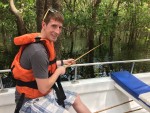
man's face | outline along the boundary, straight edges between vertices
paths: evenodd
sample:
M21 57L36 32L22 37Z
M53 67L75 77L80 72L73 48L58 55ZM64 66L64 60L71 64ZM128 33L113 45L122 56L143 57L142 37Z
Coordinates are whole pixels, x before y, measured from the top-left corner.
M49 23L48 22L47 26L45 22L43 22L43 28L45 35L44 33L45 38L49 39L50 41L55 42L56 41L58 36L60 36L62 29L62 23L53 19L51 19Z

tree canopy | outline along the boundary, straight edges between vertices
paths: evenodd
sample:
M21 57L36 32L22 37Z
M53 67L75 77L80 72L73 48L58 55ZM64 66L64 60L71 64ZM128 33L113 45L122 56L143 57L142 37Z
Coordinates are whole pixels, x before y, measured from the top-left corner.
M2 0L0 3L0 10L1 14L0 19L0 56L0 69L8 69L17 50L17 49L13 44L13 38L16 36L24 34L24 33L39 32L41 28L41 23L42 17L44 13L48 7L52 7L62 12L64 16L65 20L63 32L59 41L57 50L60 58L64 58L71 57L75 58L99 44L104 43L100 48L92 52L79 62L111 61L110 60L134 59L143 58L150 58L150 14L149 16L150 8L150 0L89 0L48 0L14 0L14 3L15 6L18 12L19 17L14 13L10 6L10 4L13 0L8 1ZM128 54L131 52L133 54Z

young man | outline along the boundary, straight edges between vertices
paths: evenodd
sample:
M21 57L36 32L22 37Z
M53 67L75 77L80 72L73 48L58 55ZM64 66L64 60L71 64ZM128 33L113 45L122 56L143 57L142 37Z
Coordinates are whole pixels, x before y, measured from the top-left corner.
M79 95L73 92L69 91L64 91L64 94L59 80L59 76L65 74L66 68L67 67L63 65L70 65L74 63L74 59L70 59L66 60L56 61L56 57L53 42L55 42L61 33L63 25L63 21L64 21L62 14L56 10L52 9L48 9L43 19L41 33L36 33L26 34L22 36L17 37L14 39L14 43L21 46L18 53L15 58L11 66L13 75L16 80L16 92L15 96L17 105L15 112L16 113L18 112L23 113L68 113L67 109L72 105L76 111L78 113L90 113L89 109L81 102ZM54 85L57 81L58 85Z

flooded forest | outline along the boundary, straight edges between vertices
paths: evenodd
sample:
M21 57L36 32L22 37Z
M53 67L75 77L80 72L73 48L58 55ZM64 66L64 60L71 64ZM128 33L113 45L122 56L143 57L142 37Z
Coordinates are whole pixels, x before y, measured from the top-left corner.
M136 60L139 59L150 59L150 0L86 0L24 0L12 0L8 1L2 0L0 2L0 65L0 70L9 69L12 61L19 47L15 46L13 42L14 37L29 33L36 32L40 32L41 28L41 23L44 13L48 8L52 7L57 10L61 12L64 16L65 21L63 26L63 30L61 35L55 44L57 55L57 59L77 58L98 45L101 46L97 48L77 61L78 64L83 63L105 62L110 61ZM96 77L94 67L89 67L87 70L81 69L81 74L82 72L84 78L92 78ZM150 71L150 63L146 62L144 63L139 63L136 67L135 72L139 72ZM130 67L129 65L119 65L119 68ZM108 68L110 71L110 64L104 68Z

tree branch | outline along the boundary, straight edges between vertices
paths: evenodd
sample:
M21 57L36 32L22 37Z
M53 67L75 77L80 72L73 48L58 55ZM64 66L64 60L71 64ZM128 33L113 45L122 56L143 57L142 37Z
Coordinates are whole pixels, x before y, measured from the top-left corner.
M11 11L16 15L14 16L17 16L19 18L21 16L20 11L16 8L14 4L14 0L9 0L10 4Z

